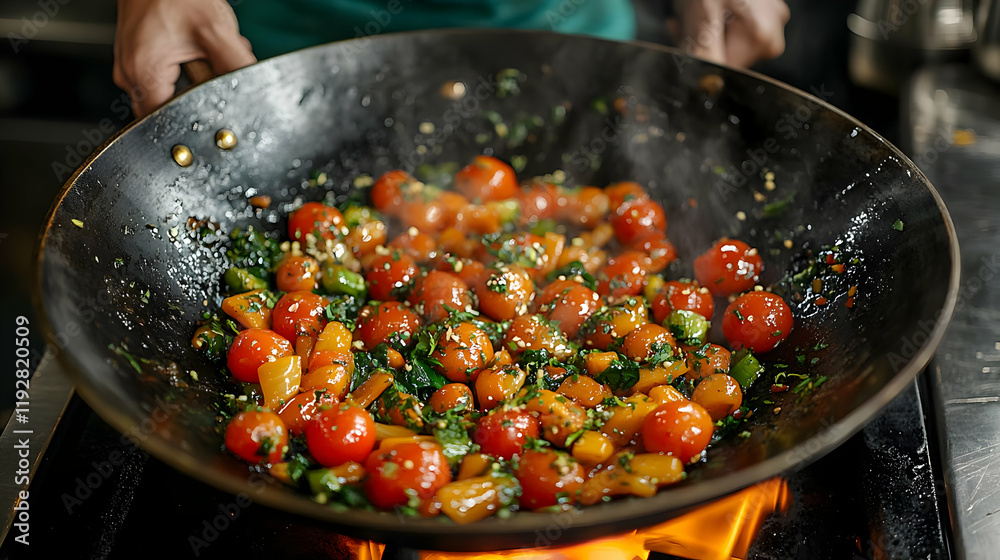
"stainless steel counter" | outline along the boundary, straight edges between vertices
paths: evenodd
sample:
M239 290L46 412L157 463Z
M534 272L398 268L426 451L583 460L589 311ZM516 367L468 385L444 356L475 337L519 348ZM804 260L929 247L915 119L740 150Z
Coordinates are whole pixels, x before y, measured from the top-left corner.
M961 291L955 315L930 369L942 459L957 556L971 560L1000 558L1000 85L986 80L965 64L925 68L912 78L902 104L904 148L939 190L950 211L958 233L962 259Z

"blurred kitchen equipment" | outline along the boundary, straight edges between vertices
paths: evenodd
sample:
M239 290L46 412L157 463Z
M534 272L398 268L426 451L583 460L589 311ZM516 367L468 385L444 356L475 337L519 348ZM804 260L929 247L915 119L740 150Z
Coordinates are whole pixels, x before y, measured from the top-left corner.
M955 61L964 59L977 37L974 21L974 0L859 0L857 12L848 17L848 27L852 33L849 69L852 80L857 84L891 94L898 93L901 83L918 67L926 63Z
M995 80L1000 80L1000 3L996 0L982 0L977 15L977 25L979 38L973 48L973 55L977 66L984 74Z

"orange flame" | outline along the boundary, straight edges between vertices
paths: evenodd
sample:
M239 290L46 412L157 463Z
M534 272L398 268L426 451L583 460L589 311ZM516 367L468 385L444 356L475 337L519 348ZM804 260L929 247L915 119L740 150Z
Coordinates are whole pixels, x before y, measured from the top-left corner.
M785 514L791 502L786 480L776 477L700 507L693 511L658 525L625 534L566 547L539 549L526 549L486 553L461 553L421 552L420 560L647 560L652 551L694 560L724 560L743 559L767 516L776 510ZM358 555L359 560L377 560L381 558L385 546L372 542L361 544Z

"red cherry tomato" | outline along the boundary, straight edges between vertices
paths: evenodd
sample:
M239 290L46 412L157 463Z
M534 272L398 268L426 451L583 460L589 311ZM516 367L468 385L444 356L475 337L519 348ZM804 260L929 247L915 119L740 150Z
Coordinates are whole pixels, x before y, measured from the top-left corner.
M472 304L470 291L466 283L457 274L436 270L432 270L425 276L418 278L407 300L417 309L422 311L422 317L428 322L441 321L449 316L449 309L463 311Z
M413 442L395 445L387 449L380 449L373 452L364 463L366 475L364 486L365 493L372 505L378 508L388 509L398 505L407 504L411 494L420 499L432 498L440 488L451 481L450 466L439 444L428 442Z
M337 239L340 228L345 224L342 214L338 209L316 202L308 202L290 214L288 226L289 230L289 236L292 241L304 241L306 234L312 233L321 238L333 240Z
M644 444L648 451L664 453L675 456L685 463L697 459L708 445L714 430L714 424L708 412L701 406L691 401L683 400L662 404L644 418L641 430Z
M306 425L305 430L307 449L322 466L333 467L349 461L360 462L365 460L371 452L376 442L375 424L370 414L359 406L341 404L318 413Z
M311 291L316 287L319 271L319 266L316 260L310 257L300 256L286 256L280 263L276 271L276 282L278 290L286 292L299 291Z
M695 260L693 264L696 279L714 295L722 297L752 289L763 267L762 259L756 249L741 241L723 238Z
M312 417L320 411L320 407L338 405L338 397L329 391L317 390L308 390L292 397L281 409L278 413L287 427L290 434L296 436L302 433L306 425Z
M456 190L472 201L486 202L511 198L518 193L519 187L514 170L507 164L496 158L489 156L476 156L472 163L456 173L454 178Z
M629 247L633 250L645 252L649 256L651 263L649 270L650 273L656 273L661 271L677 258L676 248L667 238L664 232L656 230L650 230L635 238Z
M662 289L650 302L653 317L655 322L662 323L673 310L685 310L697 313L711 321L714 311L714 299L708 290L701 287L695 282L670 281L665 283Z
M225 445L230 451L246 461L252 463L275 463L280 462L284 453L288 446L288 432L284 423L278 415L270 412L254 411L244 411L236 415L227 426L225 436Z
M408 289L410 283L420 274L420 269L412 257L402 252L393 252L393 253L376 257L371 263L365 277L369 292L369 298L376 301L385 301L398 299L398 295Z
M754 352L767 352L787 337L793 326L793 319L791 311L783 299L772 293L761 291L754 291L741 296L727 307L722 322L723 334L734 349L748 348Z
M406 232L402 233L388 243L389 249L398 249L411 257L417 262L425 262L430 260L437 256L438 249L436 240L433 237L414 228L409 228Z
M651 265L651 259L644 253L633 251L627 251L609 260L607 266L597 272L598 285L597 290L600 294L614 298L619 298L641 294L646 276Z
M287 340L294 340L300 335L309 335L318 334L326 324L325 309L327 302L323 297L308 291L298 291L288 293L281 297L275 305L272 315L272 329Z
M282 357L292 355L294 351L292 344L285 338L273 331L265 329L246 329L236 336L227 353L227 366L236 378L242 381L254 383L259 383L258 369L263 363Z
M404 198L401 186L417 181L408 173L401 170L391 170L379 177L373 185L370 194L373 207L389 215L397 215L404 202Z
M603 189L591 186L584 186L572 192L561 191L560 196L556 198L557 212L557 218L577 224L588 229L592 229L602 222L604 218L608 213L610 205L609 196Z
M520 504L532 510L562 503L571 503L575 501L576 493L585 481L586 475L582 466L566 454L550 450L528 450L519 457L516 473L522 488Z
M575 338L584 322L602 305L600 297L596 292L571 279L557 280L548 285L536 301L539 306L539 310L543 312L548 320L558 323L559 328L569 340Z
M494 350L491 342L487 334L472 323L463 322L442 331L436 348L432 355L438 362L436 369L451 381L456 382L467 382L475 379L476 373L487 365L494 357Z
M559 195L557 188L553 185L548 183L534 183L529 187L519 190L517 197L520 203L520 224L534 223L541 219L553 217L557 210L556 206Z
M617 240L624 245L630 244L641 236L657 231L661 232L665 231L667 223L664 211L661 205L645 197L626 202L615 211L610 220L615 232Z
M482 417L478 421L473 437L473 441L479 444L483 453L502 459L509 460L515 455L520 454L528 438L539 438L540 424L538 419L528 412L518 409L507 409L492 413Z
M385 302L376 306L368 306L362 309L359 315L357 328L354 332L354 339L362 341L369 351L382 342L389 342L396 338L406 347L414 340L414 336L422 323L418 315L400 302Z
M609 205L612 210L619 208L625 203L634 200L648 197L643 187L635 182L627 181L611 184L604 188L604 192L607 196L609 200Z

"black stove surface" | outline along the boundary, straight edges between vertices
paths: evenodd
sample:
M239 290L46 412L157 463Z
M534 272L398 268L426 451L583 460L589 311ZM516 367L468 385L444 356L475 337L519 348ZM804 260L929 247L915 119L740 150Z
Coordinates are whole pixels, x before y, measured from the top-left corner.
M73 397L30 488L32 518L29 547L13 541L13 530L0 549L0 558L88 558L131 559L135 556L185 558L231 558L247 553L275 555L279 557L353 559L358 544L312 521L248 502L187 477L143 452L106 424L77 397ZM944 497L933 434L926 422L923 375L864 429L818 462L785 474L793 501L786 514L773 514L766 520L746 558L753 559L946 559L951 557L943 507ZM416 558L415 551L390 546L385 558ZM654 552L649 558L674 558Z

